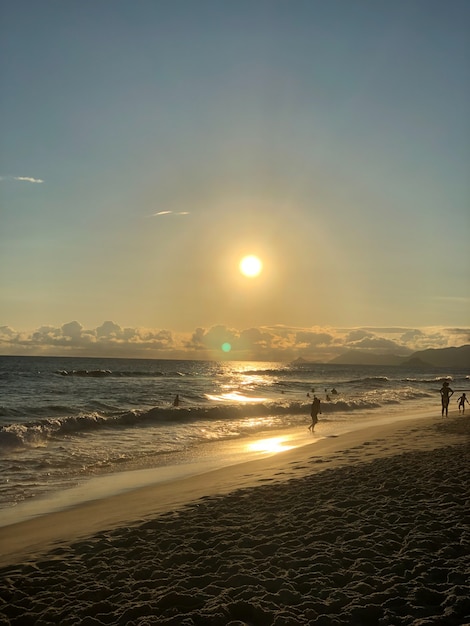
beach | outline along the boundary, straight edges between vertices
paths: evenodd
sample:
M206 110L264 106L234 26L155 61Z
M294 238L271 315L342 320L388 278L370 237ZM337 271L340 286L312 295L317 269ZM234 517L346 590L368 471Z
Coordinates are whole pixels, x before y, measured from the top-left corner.
M469 500L469 417L455 414L444 420L434 414L383 424L328 438L276 454L178 480L134 490L0 528L0 624L140 624L203 625L391 624L470 624L470 531L468 522Z

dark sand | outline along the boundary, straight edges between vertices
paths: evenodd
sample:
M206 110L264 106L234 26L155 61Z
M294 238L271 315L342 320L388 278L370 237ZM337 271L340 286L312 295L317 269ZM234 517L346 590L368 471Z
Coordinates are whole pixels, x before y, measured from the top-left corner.
M274 625L278 626L354 624L361 625L460 625L470 623L470 529L469 448L470 418L466 416L410 422L365 433L327 455L319 455L315 446L307 446L292 454L258 462L259 471L249 472L254 485L239 489L208 489L209 495L176 510L152 516L93 534L79 540L63 542L47 552L46 534L42 554L37 548L10 550L9 564L0 569L0 624L79 624L84 626L110 624L171 624L177 626L210 625ZM0 545L6 546L13 529L0 529ZM38 520L38 533L45 526ZM26 530L34 533L34 522ZM121 506L130 501L124 495Z

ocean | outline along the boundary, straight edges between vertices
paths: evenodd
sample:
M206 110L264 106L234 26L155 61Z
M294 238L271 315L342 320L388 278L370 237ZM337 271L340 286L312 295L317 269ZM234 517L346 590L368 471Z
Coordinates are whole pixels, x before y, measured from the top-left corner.
M85 489L89 481L101 477L118 484L117 475L126 472L141 472L143 482L160 481L158 470L165 469L164 478L190 472L195 459L209 467L226 462L219 455L224 443L273 436L285 430L298 428L307 438L311 402L315 393L322 401L322 413L313 437L331 436L382 415L403 415L406 408L428 407L440 417L439 390L444 379L449 380L454 391L463 391L469 387L469 372L460 370L408 369L404 367L352 366L307 363L225 362L4 356L0 359L0 525L10 518L12 509L76 488ZM455 394L451 404L451 413L457 411ZM177 394L180 401L178 406L172 405Z

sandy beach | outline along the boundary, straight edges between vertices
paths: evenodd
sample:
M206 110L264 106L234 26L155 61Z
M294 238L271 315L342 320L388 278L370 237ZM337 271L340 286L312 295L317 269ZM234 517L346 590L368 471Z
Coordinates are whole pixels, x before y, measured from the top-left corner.
M108 624L235 625L362 624L462 625L470 622L469 436L470 418L456 415L443 419L430 415L347 433L261 459L161 485L143 488L16 524L0 528L0 624Z

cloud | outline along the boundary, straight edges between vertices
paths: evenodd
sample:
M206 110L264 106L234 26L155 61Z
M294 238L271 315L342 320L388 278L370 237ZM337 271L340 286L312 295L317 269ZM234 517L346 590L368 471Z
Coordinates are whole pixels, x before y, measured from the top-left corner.
M234 359L271 360L289 361L299 357L318 362L326 362L347 351L353 349L376 354L384 354L388 353L401 356L406 356L417 350L429 347L442 347L453 345L450 331L438 333L432 328L430 333L417 329L401 329L401 336L408 337L409 343L401 337L396 338L396 329L390 329L392 338L381 333L375 333L370 329L337 329L316 327L308 329L293 328L281 326L252 328L241 331L220 325L208 329L200 328L196 329L185 346L189 354L193 352L196 358L201 358L205 355L210 358L219 353L223 344L229 344L231 348L230 353ZM461 345L465 342L463 333L457 343Z
M6 326L0 326L0 341L1 341L3 337L3 340L7 340L8 338L12 338L16 337L17 334L15 330L10 327Z
M42 183L45 181L41 179L37 179L29 177L14 177L14 180L21 181L23 181L33 183Z
M361 340L347 343L347 347L356 349L362 351L368 351L382 354L387 353L391 353L401 355L408 354L413 351L407 346L401 343L382 337L371 336L362 338Z
M10 180L15 181L34 183L44 183L44 180L30 177L20 176L1 176L0 179L2 181Z
M164 211L160 211L156 213L153 214L153 216L175 215L179 215L179 216L183 215L187 215L191 214L187 211L176 211L166 210Z
M43 326L32 332L18 332L7 326L0 327L0 354L47 354L95 356L150 357L162 350L167 352L164 358L171 358L173 354L173 336L171 332L166 330L153 330L138 328L124 328L111 321L106 321L100 326L94 329L85 329L78 321L71 321L59 327L49 326Z
M316 327L300 328L279 325L238 329L222 325L217 325L207 328L200 327L189 333L176 333L166 329L123 327L110 319L95 328L86 329L76 319L59 326L42 326L33 331L19 332L8 326L0 326L0 354L58 355L110 357L184 359L213 359L229 358L235 360L290 361L300 357L313 361L324 363L351 349L377 354L389 353L404 356L418 350L462 345L470 341L470 329L436 327L420 328L390 328L386 329L358 328L341 329Z
M347 343L353 345L358 342L360 342L366 339L374 337L374 333L368 330L364 329L354 329L347 334L345 339Z

